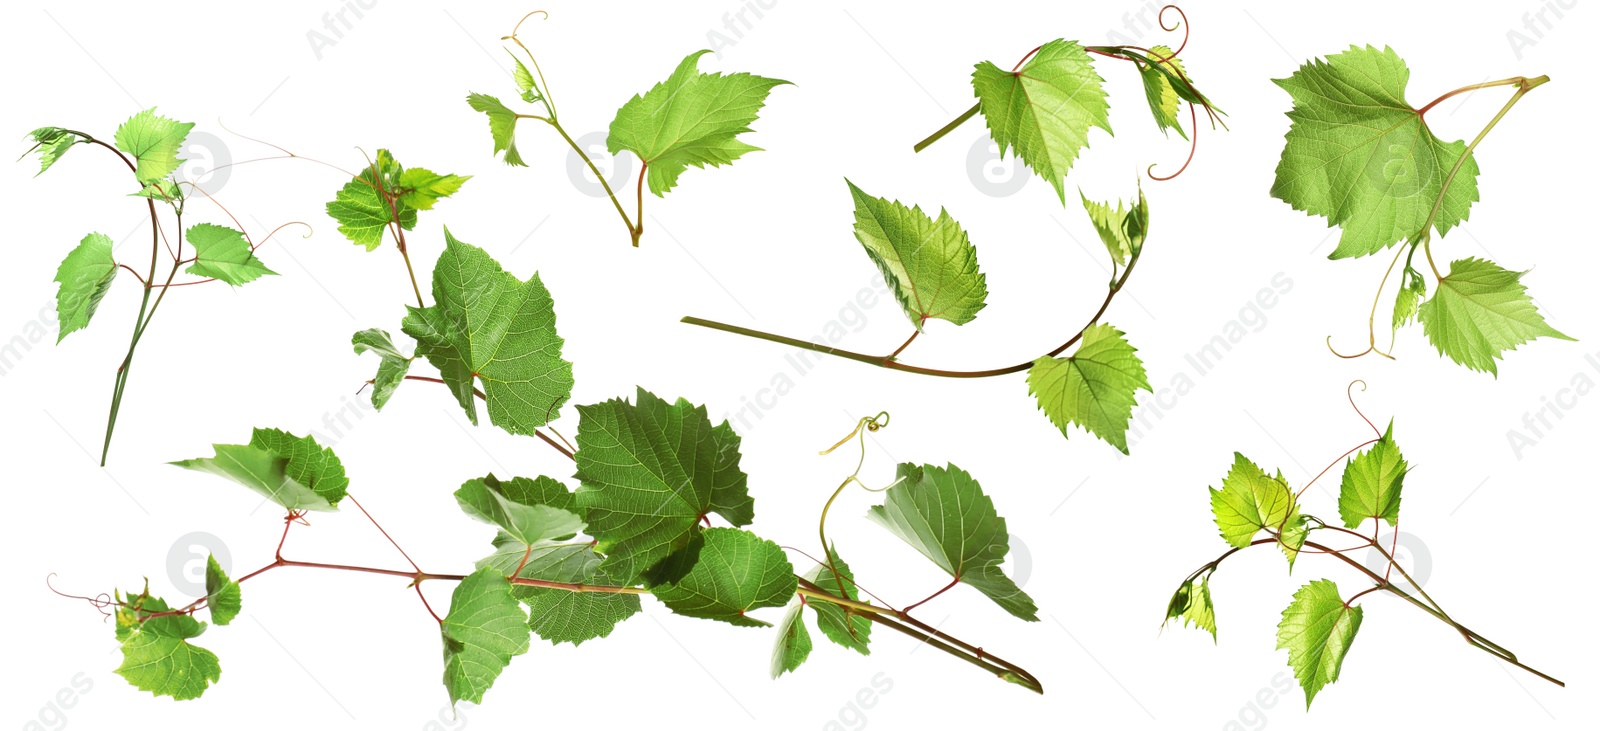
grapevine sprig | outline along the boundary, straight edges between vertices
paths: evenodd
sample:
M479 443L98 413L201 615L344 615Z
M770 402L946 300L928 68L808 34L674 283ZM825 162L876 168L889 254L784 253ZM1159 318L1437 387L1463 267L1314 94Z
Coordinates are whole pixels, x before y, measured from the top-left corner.
M1563 688L1562 681L1521 661L1518 656L1456 620L1414 579L1396 556L1402 487L1411 469L1394 438L1393 422L1382 432L1360 411L1348 390L1352 407L1375 435L1343 454L1295 492L1279 472L1272 476L1238 452L1220 489L1210 489L1213 519L1230 548L1186 577L1169 602L1163 624L1173 620L1218 634L1209 580L1226 559L1252 546L1277 545L1293 570L1300 555L1327 555L1358 572L1372 584L1344 599L1334 581L1319 578L1302 586L1284 611L1278 629L1278 648L1289 651L1289 663L1304 691L1308 708L1319 690L1338 680L1343 662L1365 617L1358 599L1380 590L1398 597L1454 630L1471 646ZM1332 523L1303 511L1300 499L1305 491L1341 462L1345 463L1337 505L1340 520ZM1355 551L1376 551L1384 563L1381 573L1346 555ZM1316 535L1328 531L1356 545L1333 547ZM1385 521L1396 534L1386 549L1378 534ZM1371 519L1372 535L1359 531Z
M1341 353L1328 337L1328 349L1343 359L1375 354L1390 360L1399 329L1417 321L1439 354L1471 369L1495 374L1502 354L1538 337L1574 339L1549 326L1520 281L1524 275L1477 256L1454 260L1444 272L1430 251L1434 238L1465 222L1478 197L1476 148L1526 94L1550 81L1549 76L1517 76L1458 87L1415 109L1404 100L1410 69L1392 48L1356 47L1304 64L1290 77L1274 81L1292 97L1291 125L1271 193L1296 209L1326 218L1329 226L1342 228L1332 259L1368 256L1399 244L1375 291L1368 319L1368 346L1357 353ZM1448 99L1496 88L1513 88L1513 93L1470 143L1442 141L1428 127L1427 114ZM1391 338L1387 346L1379 345L1376 313L1403 254L1405 259L1389 322ZM1435 294L1428 299L1428 274L1432 275ZM1425 271L1415 257L1420 249L1427 264Z
M1172 129L1191 143L1188 157L1176 172L1163 176L1154 174L1155 163L1145 171L1153 180L1168 181L1183 173L1194 159L1199 137L1197 107L1204 110L1213 129L1226 126L1223 112L1197 89L1179 57L1189 42L1190 26L1186 15L1176 5L1166 5L1158 12L1158 24L1167 32L1183 31L1183 37L1176 50L1164 46L1086 45L1059 39L1033 48L1007 72L987 61L976 65L972 83L979 102L912 148L919 153L982 112L1002 156L1010 148L1029 167L1053 185L1064 206L1066 199L1064 179L1080 151L1087 146L1091 126L1112 134L1101 78L1095 71L1091 55L1126 61L1134 65L1143 83L1151 113L1163 134ZM1188 133L1179 123L1179 103L1188 103L1190 120ZM1179 17L1168 25L1167 14L1170 10Z
M466 99L470 107L487 115L495 151L507 165L525 166L514 137L520 120L538 121L552 128L583 162L603 188L628 231L632 246L637 247L644 230L643 196L646 186L659 198L676 186L680 175L689 167L726 166L747 153L761 150L738 139L756 119L771 89L791 82L743 73L728 74L698 72L698 60L710 50L695 51L684 59L669 78L642 95L635 95L619 109L608 130L607 148L613 156L629 150L641 163L635 187L635 213L631 218L614 189L584 148L580 147L561 122L549 84L535 56L517 33L525 22L536 15L548 20L548 13L541 10L526 14L502 40L511 42L523 55L507 49L514 63L513 78L523 103L539 105L541 114L514 111L494 96L472 92Z
M41 175L78 144L106 149L126 166L136 183L130 196L144 198L149 217L151 238L149 266L143 275L128 262L116 258L112 238L96 231L85 235L57 269L58 343L71 333L87 327L121 269L137 279L143 292L129 344L116 370L100 460L105 465L137 348L170 289L221 281L235 287L275 273L255 255L258 249L284 228L293 225L305 226L309 237L310 226L299 221L280 225L256 242L233 213L202 186L174 175L184 161L178 157L193 123L183 123L158 115L153 108L139 112L119 126L110 142L81 131L59 127L42 127L29 133L35 144L22 155L39 152ZM186 204L197 192L227 216L233 227L197 222L185 229ZM157 202L165 204L175 225L170 238L162 224ZM171 263L164 280L159 277L164 248ZM180 268L195 279L177 281Z

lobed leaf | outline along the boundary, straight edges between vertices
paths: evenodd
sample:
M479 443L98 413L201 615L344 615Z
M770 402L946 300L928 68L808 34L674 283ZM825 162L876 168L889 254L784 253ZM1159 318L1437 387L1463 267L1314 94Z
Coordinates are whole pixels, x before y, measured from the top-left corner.
M1045 44L1016 71L1006 71L987 61L977 64L972 77L974 89L990 133L1003 155L1009 148L1041 177L1051 183L1065 206L1064 179L1080 150L1087 146L1090 127L1099 127L1111 134L1102 79L1095 71L1087 52L1076 42L1057 39Z
M475 110L487 114L494 146L493 153L498 154L504 151L502 158L505 163L512 166L526 166L515 145L515 130L518 117L517 113L506 106L495 97L483 94L472 93L467 96L468 105Z
M1147 202L1141 188L1138 194L1138 199L1125 209L1122 200L1115 201L1116 207L1112 208L1111 203L1103 203L1090 200L1080 192L1083 205L1092 223L1116 266L1126 266L1129 260L1140 253L1149 228L1149 214Z
M813 647L811 636L802 619L802 612L805 604L799 597L795 597L777 628L777 640L774 646L769 672L771 677L775 679L785 672L793 672L807 659Z
M453 705L463 700L481 704L483 696L513 657L526 652L529 646L528 620L519 603L511 594L511 585L505 577L492 568L480 568L460 582L453 593L449 612L440 625L444 651L444 683Z
M1347 528L1355 528L1370 518L1383 519L1393 526L1398 522L1402 486L1407 468L1407 464L1393 438L1391 421L1383 436L1369 448L1349 460L1343 473L1338 505L1341 518Z
M254 429L250 445L213 444L215 456L172 462L176 466L217 475L241 484L291 511L333 511L344 496L348 482L341 463L330 449L323 448L310 436L296 437L278 429Z
M208 555L206 571L206 605L209 610L212 622L219 626L228 625L241 611L241 589L239 584L228 577L217 561L214 555Z
M1439 281L1434 297L1420 305L1418 316L1429 339L1440 353L1471 369L1497 375L1496 361L1505 352L1541 336L1570 340L1574 339L1550 327L1538 311L1520 281L1525 272L1511 272L1490 261L1470 257L1452 262L1449 274Z
M1337 681L1341 666L1362 621L1362 608L1345 606L1333 581L1317 580L1305 585L1295 593L1293 601L1284 611L1278 630L1277 649L1289 650L1289 662L1305 693L1308 709L1316 693L1328 684Z
M74 145L80 143L87 143L88 139L60 127L41 127L29 133L35 144L28 152L38 151L41 165L36 177L46 171ZM29 153L23 153L24 158Z
M1237 451L1234 464L1224 479L1222 489L1210 489L1211 501L1215 521L1224 539L1228 544L1238 548L1247 547L1258 532L1269 527L1277 529L1284 525L1297 510L1294 496L1281 474L1270 476Z
M141 184L150 184L162 179L173 173L183 161L177 157L189 132L194 127L194 123L180 123L168 118L157 115L153 107L138 113L119 126L114 135L115 147L136 159L135 176Z
M1151 392L1151 386L1135 348L1128 344L1122 332L1107 324L1094 324L1085 329L1076 351L1072 356L1064 358L1046 356L1038 359L1029 370L1027 378L1030 393L1036 397L1039 407L1066 437L1068 424L1075 424L1127 454L1126 433L1139 388Z
M266 275L277 275L256 257L249 243L241 232L232 228L206 223L190 226L186 233L186 240L195 248L194 261L185 271L196 276L213 278L237 287Z
M398 194L400 177L404 170L387 149L379 149L376 157L354 178L346 183L336 195L335 200L326 204L326 213L338 222L340 231L353 243L364 246L368 251L375 250L382 242L384 233L392 222L408 232L416 226L417 210L395 200L391 201L389 196Z
M1194 626L1211 634L1215 644L1217 631L1215 621L1214 609L1209 589L1209 581L1210 573L1206 573L1196 580L1192 579L1185 581L1174 594L1169 603L1164 623L1177 618L1183 626Z
M149 595L147 586L144 592L136 596L117 594L116 599L121 604L116 611L116 630L123 660L115 671L135 687L158 696L167 696L179 701L199 698L211 684L220 680L220 665L215 653L188 642L204 633L206 625L187 614L147 617L152 613L168 612L172 610L162 599Z
M379 368L372 382L373 387L371 401L375 409L382 409L405 378L413 358L404 356L393 343L389 334L383 330L374 328L357 332L352 337L353 348L358 355L370 350L380 357Z
M90 233L70 252L58 268L54 281L60 284L57 293L57 310L59 326L58 343L70 333L86 327L115 279L117 266L112 254L113 246L111 238L99 233Z
M958 325L969 323L984 306L987 293L985 275L979 271L975 248L960 225L942 208L936 221L917 207L908 208L899 202L868 195L846 179L855 205L855 234L894 292L904 312L919 332L929 318L943 319Z
M511 593L529 609L528 625L532 632L555 645L564 642L578 645L585 641L608 636L617 624L641 610L639 595L629 593L583 592L525 585L513 585ZM516 572L518 578L595 586L624 586L612 578L601 566L602 561L588 542L527 546L502 533L496 540L497 552L478 562L478 567L491 566L506 576Z
M542 476L536 479L517 477L505 483L491 475L467 481L454 494L463 511L473 518L499 526L505 535L526 546L570 538L585 528L583 520L568 507L558 507L543 502L544 495L558 494L570 508L573 501L570 493L555 480Z
M1187 135L1178 121L1179 102L1183 100L1182 85L1174 83L1174 79L1189 79L1181 60L1175 57L1171 49L1162 45L1150 46L1151 57L1159 63L1152 65L1140 63L1139 69L1150 110L1160 130L1165 134L1168 129L1176 130L1186 141Z
M872 623L869 619L857 613L848 613L838 605L821 600L813 600L806 603L815 611L818 627L827 638L840 645L857 651L864 655L870 654L869 647ZM860 601L860 595L849 566L839 556L835 548L830 545L829 552L833 565L822 564L806 574L809 581L832 593L854 601Z
M738 626L770 626L766 622L747 616L748 611L759 608L784 606L795 594L797 585L792 566L779 546L746 530L719 527L706 529L703 533L704 545L692 569L675 583L661 583L652 587L652 593L674 612L686 616L723 621Z

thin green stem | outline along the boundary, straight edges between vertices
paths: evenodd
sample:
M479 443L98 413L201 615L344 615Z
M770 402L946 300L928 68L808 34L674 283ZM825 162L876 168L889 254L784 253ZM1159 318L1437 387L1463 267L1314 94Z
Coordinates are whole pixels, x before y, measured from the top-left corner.
M583 149L577 145L575 141L555 118L532 117L530 114L529 118L539 119L555 129L558 133L579 156L602 186L628 230L634 246L637 247L639 238L642 233L642 188L644 177L644 168L642 165L640 174L639 211L641 219L637 225L629 216L605 177Z
M974 104L971 108L931 135L914 145L914 152L920 152L952 131L957 128L977 114L980 110L981 104Z

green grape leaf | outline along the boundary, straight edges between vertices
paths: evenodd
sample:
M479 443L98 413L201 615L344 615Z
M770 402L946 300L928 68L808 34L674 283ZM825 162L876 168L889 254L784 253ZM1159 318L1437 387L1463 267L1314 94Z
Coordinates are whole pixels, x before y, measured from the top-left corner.
M1273 81L1292 96L1291 126L1270 194L1309 214L1322 216L1343 230L1332 259L1370 255L1420 233L1430 219L1441 235L1467 218L1471 205L1478 199L1477 165L1462 141L1444 142L1434 135L1419 112L1404 100L1410 70L1394 50L1352 46L1350 50L1306 63L1292 76ZM1447 191L1444 182L1460 161L1460 169Z
M679 175L691 165L699 168L728 165L746 153L761 150L737 139L738 135L751 131L750 126L757 118L771 89L791 82L743 73L699 73L697 61L711 50L699 50L685 57L667 80L655 85L646 93L634 96L620 108L610 126L607 143L609 152L614 155L624 150L632 151L645 165L649 191L660 197L676 186Z
M898 465L896 483L887 490L884 504L869 508L868 517L910 544L956 580L977 589L1014 616L1029 621L1038 621L1034 602L1002 571L1001 566L1010 547L1005 519L997 515L993 503L971 475L952 464L944 468L903 463Z
M90 233L85 236L59 265L54 281L60 284L57 294L57 309L59 326L58 343L70 333L86 327L115 279L117 266L112 254L113 244L110 238L101 233Z
M1300 513L1296 505L1283 525L1278 544L1280 549L1287 559L1291 574L1295 562L1303 546L1309 535L1312 517Z
M849 614L839 606L822 600L814 599L806 603L816 612L817 626L827 638L840 645L857 651L864 655L871 653L869 647L872 622L859 614ZM829 592L838 595L842 583L844 598L859 601L860 596L850 568L838 555L835 548L830 546L830 555L837 574L827 565L822 565L807 574L808 580Z
M1087 53L1078 43L1058 39L1045 44L1015 72L1005 70L988 61L977 64L972 76L974 89L991 135L1003 156L1009 148L1042 178L1050 182L1065 206L1064 178L1082 148L1087 147L1090 128L1097 126L1111 134L1103 79L1096 73Z
M148 617L149 614L172 611L165 601L150 595L147 589L138 596L119 594L115 598L124 605L117 609L116 625L123 661L115 671L135 687L158 696L169 696L178 701L199 698L211 684L220 680L220 667L217 656L211 651L188 642L204 633L206 625L187 614Z
M570 538L584 528L584 521L575 512L539 502L539 497L554 490L571 500L570 495L556 480L542 476L536 479L518 477L504 483L492 475L467 481L454 494L464 512L476 519L499 526L506 535L525 545Z
M641 603L638 594L591 591L583 592L525 585L513 585L512 594L529 608L529 627L538 636L554 644L565 642L578 645L586 641L608 636L617 624L640 611ZM527 546L502 533L496 540L497 552L478 562L478 567L491 566L505 575L511 575L520 563L522 570L515 575L523 579L580 584L592 587L623 585L612 579L601 566L601 559L588 542Z
M1369 518L1381 518L1393 526L1398 523L1403 481L1408 466L1393 438L1392 420L1382 437L1368 449L1349 460L1343 473L1338 505L1341 518L1347 528L1355 528Z
M364 246L370 252L382 244L384 233L392 222L398 222L401 229L409 231L416 227L417 211L399 200L390 200L399 193L399 180L403 173L403 168L386 149L379 149L375 160L363 168L359 175L347 182L336 195L336 199L325 206L327 214L338 222L338 229L353 243Z
M1080 192L1083 205L1101 240L1105 244L1114 263L1118 266L1125 266L1129 259L1139 254L1148 231L1149 221L1148 206L1141 187L1137 200L1125 209L1122 201L1118 200L1114 209L1110 203L1103 203L1090 200Z
M301 511L333 511L344 496L348 483L341 463L331 450L319 446L311 435L300 439L277 429L254 429L250 445L214 445L215 456L172 462L176 466L221 476L244 486L290 510Z
M530 435L569 399L573 385L572 364L561 358L563 340L557 333L553 300L537 274L525 282L506 271L484 250L455 239L447 227L444 231L446 246L434 268L432 290L435 304L427 308L409 307L401 329L418 341L417 354L424 356L437 368L472 422L478 423L473 380L481 380L490 422L511 433Z
M769 623L749 617L746 612L758 608L784 606L796 592L797 583L792 566L778 545L743 529L717 527L703 531L704 545L692 569L675 583L663 583L652 587L652 593L674 612L686 616L723 621L738 626L769 626Z
M1282 526L1297 509L1294 497L1282 475L1270 476L1237 451L1234 464L1224 479L1222 490L1210 488L1211 502L1215 521L1224 540L1230 545L1240 548L1247 547L1258 532L1267 527L1276 528Z
M855 205L855 235L894 291L903 310L919 332L929 318L940 318L960 326L971 321L984 306L987 293L985 275L979 271L975 248L960 225L942 207L936 221L917 207L907 207L899 202L868 195L846 179Z
M1278 630L1277 649L1289 650L1289 663L1304 690L1308 709L1316 693L1328 684L1337 681L1341 665L1362 622L1362 608L1345 606L1334 581L1318 580L1305 585L1295 593L1292 603L1284 610Z
M504 151L503 160L508 166L526 166L516 147L515 140L515 130L518 118L517 113L507 107L495 97L483 94L471 93L466 99L471 108L487 115L494 146L493 153L498 154Z
M797 596L791 603L787 611L777 627L777 635L770 667L770 676L775 679L785 672L793 672L807 659L813 647L811 636L803 621L802 614L805 605Z
M1439 281L1434 297L1422 304L1417 312L1426 335L1440 353L1473 370L1497 374L1496 360L1505 352L1541 336L1570 340L1574 339L1550 327L1538 311L1520 281L1525 272L1511 272L1487 260L1469 257L1452 262L1449 274Z
M528 651L530 633L526 616L518 601L512 596L511 585L505 577L492 568L481 568L461 581L454 591L449 612L440 626L444 649L444 683L453 705L463 699L481 705L483 696L513 657Z
M375 409L381 410L404 379L413 358L405 356L395 347L389 334L384 330L373 328L355 333L352 337L353 348L358 355L370 350L380 357L379 368L372 382L373 386L371 401Z
M1217 634L1214 611L1209 586L1209 572L1196 579L1191 579L1184 582L1171 598L1163 625L1168 621L1178 618L1183 626L1194 626L1211 634L1215 643Z
M401 203L408 207L419 210L430 210L438 200L453 195L472 176L460 176L452 174L438 174L424 168L409 168L402 171L397 180Z
M180 186L171 179L161 179L148 184L138 192L130 194L130 196L149 198L175 204L182 203L183 197Z
M1397 293L1392 318L1392 330L1397 330L1412 321L1418 316L1419 308L1426 295L1426 283L1420 272L1407 266L1404 272L1402 285Z
M1181 84L1174 84L1172 79L1189 79L1181 60L1175 57L1171 49L1162 45L1154 45L1149 48L1153 59L1159 60L1159 66L1139 63L1139 70L1151 112L1160 130L1165 134L1169 128L1175 130L1187 141L1187 135L1178 121L1179 102L1184 98L1180 94Z
M74 145L80 143L87 143L88 139L58 127L41 127L29 133L36 144L21 157L25 157L29 152L38 151L41 167L35 177L46 171Z
M114 135L115 147L137 160L135 176L141 184L149 184L165 178L176 170L183 161L177 157L189 132L193 127L194 123L181 123L155 114L155 109L151 108L138 113L119 126Z
M213 623L219 626L228 625L241 611L241 589L238 583L230 580L213 555L209 555L206 570L206 603Z
M682 398L672 405L639 387L634 405L620 398L578 407L580 416L577 439L577 503L588 523L587 532L598 541L598 549L606 555L605 568L616 579L631 584L675 553L679 558L651 574L652 582L675 581L690 569L702 517L714 511L735 526L748 525L754 518L753 501L747 491L745 474L739 469L740 440L726 420L714 427L704 406L694 407Z
M508 50L508 55L513 59L514 65L513 78L523 100L529 104L541 101L543 97L536 83L533 75L517 56Z
M195 249L194 262L185 271L191 274L219 280L234 286L242 285L265 275L277 275L257 258L242 232L228 227L205 223L190 226L186 233L186 239Z
M1122 332L1107 324L1094 324L1085 329L1076 352L1068 358L1040 357L1030 369L1027 378L1030 393L1036 397L1039 407L1066 437L1068 424L1075 424L1104 440L1126 455L1128 451L1126 435L1138 389L1152 390L1142 363Z

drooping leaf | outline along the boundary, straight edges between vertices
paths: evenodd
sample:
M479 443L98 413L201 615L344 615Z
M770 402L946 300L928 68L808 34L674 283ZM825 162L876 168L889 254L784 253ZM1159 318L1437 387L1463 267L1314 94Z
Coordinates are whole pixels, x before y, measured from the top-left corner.
M1422 115L1404 99L1410 70L1394 50L1352 46L1350 50L1306 63L1290 78L1273 80L1293 97L1292 123L1270 193L1298 210L1327 218L1330 226L1341 226L1340 242L1330 258L1356 257L1375 253L1420 233L1442 196L1433 225L1441 235L1467 218L1471 204L1479 198L1475 179L1479 168L1461 141L1445 142L1434 135ZM1464 155L1468 155L1447 191L1445 180Z
M443 681L453 705L463 699L478 704L512 657L528 651L530 633L526 616L511 592L511 585L505 577L492 568L481 568L461 581L453 593L449 612L440 626L444 649L444 668Z
M1121 200L1115 201L1115 208L1109 203L1091 201L1079 191L1083 205L1102 242L1106 245L1112 259L1117 266L1126 266L1129 259L1141 251L1149 226L1149 215L1147 202L1141 188L1138 194L1138 199L1126 208Z
M1164 622L1177 619L1186 627L1191 625L1211 634L1215 643L1217 634L1213 604L1209 590L1209 581L1210 573L1206 573L1198 578L1185 581L1174 594L1170 601Z
M384 233L391 223L397 223L401 229L409 231L416 226L417 210L397 200L403 168L386 149L379 149L375 159L365 166L357 176L346 183L336 195L335 200L326 204L326 213L338 222L340 231L353 243L364 246L369 252L382 244Z
M1045 44L1014 73L987 61L977 64L972 78L974 89L991 135L1003 156L1009 148L1042 178L1051 183L1065 206L1064 179L1080 150L1086 147L1091 126L1112 133L1101 78L1095 71L1086 51L1075 42L1057 39Z
M36 144L29 152L38 151L40 160L40 167L36 177L46 171L57 161L75 144L89 142L85 138L59 127L44 127L33 130L29 135ZM23 153L24 158L29 153Z
M942 207L936 221L917 207L907 207L899 202L868 195L846 179L855 204L855 234L894 292L904 312L919 332L928 318L938 318L960 325L971 321L984 306L987 293L985 276L979 269L975 249L958 223Z
M129 195L137 197L144 197L176 204L181 203L183 199L182 188L170 178L164 178L145 185L141 190Z
M1154 45L1149 49L1153 58L1160 63L1156 65L1139 64L1140 73L1150 110L1159 128L1165 134L1168 129L1176 130L1185 140L1189 139L1178 121L1179 104L1182 99L1179 90L1182 84L1173 84L1173 78L1189 79L1180 59L1174 57L1171 49L1162 45Z
M455 496L463 511L476 519L499 526L506 535L525 545L570 538L584 528L584 521L571 510L543 503L539 497L555 491L571 502L570 494L555 480L543 476L533 479L519 477L503 482L492 475L467 481L456 491Z
M589 523L587 533L597 539L608 572L619 580L631 584L670 556L695 549L702 517L713 511L737 527L753 521L753 501L746 488L746 476L739 468L739 438L726 421L713 426L704 406L694 407L682 398L672 405L639 387L634 405L620 399L579 407L580 419L577 438L577 503ZM693 561L678 561L651 575L651 582L675 581L689 570Z
M123 152L136 158L135 176L141 184L149 184L165 178L177 169L182 162L177 156L188 133L193 127L194 123L181 123L155 114L155 109L151 108L138 113L119 126L114 135L115 146Z
M521 98L528 103L536 103L543 98L533 75L517 56L508 50L508 54L514 62L513 79L519 90Z
M123 661L115 671L135 687L158 696L169 696L176 700L198 699L211 684L220 680L220 667L217 656L211 651L188 642L204 633L206 625L187 614L148 617L153 613L169 612L171 608L160 598L149 595L147 589L139 595L117 594L116 599L125 605L117 609L116 625Z
M405 356L395 347L389 334L384 330L373 328L355 333L352 337L352 344L357 355L369 350L377 354L380 358L379 368L372 382L373 388L371 399L374 408L381 410L404 379L413 358Z
M297 437L275 429L255 429L249 445L214 444L215 457L178 461L171 464L224 477L248 488L290 510L301 511L333 511L344 496L348 482L341 463L331 450L319 446L311 436Z
M574 382L571 363L560 358L563 340L557 333L553 300L537 274L525 282L506 271L484 250L455 239L447 227L444 231L446 246L434 269L432 291L435 304L427 308L409 307L401 328L418 341L417 354L425 357L436 367L472 422L478 423L473 382L481 380L490 422L514 434L530 435L569 399Z
M1538 311L1520 279L1526 272L1512 272L1486 260L1470 257L1452 262L1449 275L1439 281L1434 297L1420 305L1418 314L1428 338L1440 353L1471 369L1497 375L1496 361L1505 352L1541 336L1568 340L1572 338L1550 327Z
M553 644L565 642L578 645L586 641L608 636L617 624L640 611L641 603L638 594L591 591L583 592L515 584L511 593L529 608L529 628L537 635ZM509 576L522 564L519 578L593 586L625 586L615 580L601 568L601 560L588 542L538 545L529 547L503 534L496 539L497 552L477 563L479 567L490 566Z
M775 679L785 672L793 672L808 658L813 646L810 634L803 621L802 614L804 603L796 596L777 627L777 635L769 672L771 677Z
M1139 389L1152 390L1142 363L1122 332L1107 324L1095 324L1085 329L1076 351L1071 357L1041 357L1030 368L1027 379L1030 393L1036 397L1039 407L1066 437L1068 424L1076 424L1127 454L1126 432L1136 403L1135 394Z
M648 92L633 97L620 108L609 129L607 148L614 155L624 150L632 151L646 165L648 190L660 197L677 185L678 176L691 165L698 167L729 165L744 154L762 149L738 140L738 135L749 132L772 88L790 83L745 73L699 73L698 60L711 50L700 50L685 57L666 81L656 84Z
M214 555L209 555L206 570L206 603L213 623L219 626L227 625L239 614L242 605L240 585L230 579L217 561Z
M943 468L902 463L897 468L897 482L887 490L884 504L869 508L868 517L886 528L927 557L954 579L977 589L1014 616L1029 621L1037 621L1035 603L1002 571L1001 566L1010 547L1005 519L996 514L993 503L970 474L953 465Z
M407 168L398 176L397 183L401 197L399 202L416 210L430 210L438 200L453 195L472 176L460 176L452 174L438 174L424 168Z
M756 608L784 606L795 593L797 585L792 566L779 545L741 529L717 527L703 531L704 545L692 569L675 583L663 583L652 587L652 593L674 612L686 616L724 621L738 626L770 626L769 623L748 616L747 612Z
M872 622L859 614L849 614L839 606L820 599L814 599L806 603L816 612L817 626L827 638L842 646L853 649L864 655L871 653L869 647ZM830 546L830 556L834 565L822 565L807 574L807 579L830 593L859 602L860 595L850 568L838 555L835 549ZM834 573L833 568L838 568L838 574Z
M1420 306L1426 296L1426 283L1420 272L1408 266L1404 271L1402 285L1397 293L1392 318L1392 329L1397 330L1415 319L1418 315Z
M506 164L514 166L526 166L515 145L515 129L518 118L517 113L507 107L495 97L483 94L472 93L467 96L468 105L475 110L487 114L494 147L493 153L498 154L504 151L503 160Z
M194 261L185 271L200 277L213 278L237 287L265 275L277 275L256 257L243 233L232 228L206 223L190 226L186 233L186 241L195 248Z
M1392 420L1383 436L1369 448L1349 460L1343 473L1338 504L1341 518L1347 528L1355 528L1369 518L1381 518L1393 526L1397 524L1401 500L1401 492L1407 464L1393 438Z
M1224 479L1222 489L1210 489L1211 503L1215 521L1225 541L1235 547L1247 547L1258 532L1268 527L1276 529L1283 525L1296 508L1294 497L1282 475L1270 476L1241 454L1236 452L1234 464Z
M1296 560L1309 535L1312 521L1311 517L1300 513L1297 505L1285 521L1280 535L1278 544L1281 551L1287 559L1291 574Z
M59 283L57 295L57 310L59 326L58 343L70 333L86 327L115 279L117 266L112 254L113 245L110 238L101 233L90 233L70 252L58 268L54 281Z
M1278 630L1277 648L1289 650L1289 662L1305 693L1308 709L1316 693L1327 684L1337 681L1341 665L1362 622L1362 608L1345 606L1333 581L1317 580L1305 585L1295 593L1293 602L1284 610Z

